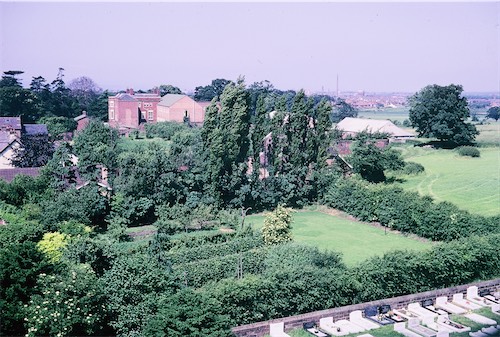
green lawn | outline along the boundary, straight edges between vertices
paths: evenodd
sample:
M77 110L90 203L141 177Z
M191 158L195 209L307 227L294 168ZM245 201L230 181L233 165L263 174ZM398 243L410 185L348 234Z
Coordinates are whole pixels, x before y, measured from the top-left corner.
M292 234L295 241L315 246L322 250L332 250L340 252L343 254L344 261L347 265L351 266L368 258L374 256L380 256L384 253L391 250L399 249L423 250L430 247L430 243L423 242L403 235L389 232L385 233L384 229L375 227L368 224L355 221L348 219L344 216L335 216L316 211L298 211L293 214L294 221L292 229ZM246 222L253 223L255 228L261 228L264 221L264 215L251 215L247 217Z
M402 186L408 190L417 191L422 195L429 195L438 201L448 201L460 207L473 213L489 216L500 214L500 149L495 147L485 148L480 148L481 158L462 157L458 155L456 151L406 147L402 149L406 160L422 164L425 168L425 172L415 176L403 176Z

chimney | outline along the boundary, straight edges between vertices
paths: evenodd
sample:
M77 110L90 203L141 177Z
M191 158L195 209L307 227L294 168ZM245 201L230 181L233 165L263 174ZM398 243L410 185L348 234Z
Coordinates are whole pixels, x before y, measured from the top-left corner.
M134 90L132 88L128 88L126 92L128 93L126 94L134 95Z

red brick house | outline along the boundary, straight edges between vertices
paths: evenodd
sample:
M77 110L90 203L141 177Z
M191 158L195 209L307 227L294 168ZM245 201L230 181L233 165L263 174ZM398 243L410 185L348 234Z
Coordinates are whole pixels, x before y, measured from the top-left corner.
M156 122L157 106L161 98L158 91L154 93L147 93L135 94L133 89L127 89L127 93L120 93L115 96L108 97L108 114L109 126L119 128L137 129L141 123L150 122Z
M80 131L82 130L89 124L90 120L86 113L86 111L83 111L82 114L74 118L74 119L77 123L77 126L76 131Z
M185 117L189 118L189 121L194 124L202 124L204 120L205 110L208 104L205 102L197 102L188 96L179 94L168 94L161 97L158 90L153 93L141 93L137 94L131 89L127 89L126 93L120 93L115 96L108 97L108 114L109 126L124 129L138 129L142 123L153 123L166 121L183 122Z

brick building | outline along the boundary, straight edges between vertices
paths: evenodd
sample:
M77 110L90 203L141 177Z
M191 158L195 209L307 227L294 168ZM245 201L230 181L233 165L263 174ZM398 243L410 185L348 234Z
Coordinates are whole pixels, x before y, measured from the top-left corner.
M126 93L120 93L115 96L108 97L108 114L109 126L124 129L138 129L142 123L152 123L168 121L181 122L187 117L192 124L203 124L205 114L205 110L208 104L205 102L197 102L188 96L179 94L168 94L161 97L158 91L151 93L134 93L133 89L127 89Z

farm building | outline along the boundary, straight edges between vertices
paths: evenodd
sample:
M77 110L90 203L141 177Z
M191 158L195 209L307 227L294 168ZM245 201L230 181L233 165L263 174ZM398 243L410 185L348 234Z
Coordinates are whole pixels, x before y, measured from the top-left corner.
M398 127L388 120L379 120L356 118L346 117L337 124L336 128L342 131L344 138L356 136L359 133L365 131L371 133L385 133L389 135L389 142L403 142L407 139L411 139L415 137L415 134L402 129Z

